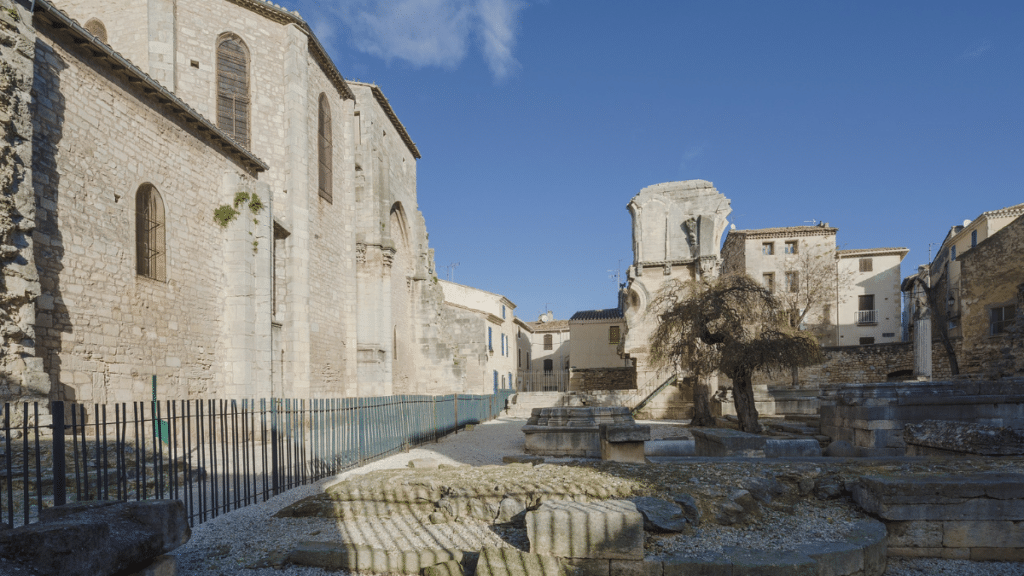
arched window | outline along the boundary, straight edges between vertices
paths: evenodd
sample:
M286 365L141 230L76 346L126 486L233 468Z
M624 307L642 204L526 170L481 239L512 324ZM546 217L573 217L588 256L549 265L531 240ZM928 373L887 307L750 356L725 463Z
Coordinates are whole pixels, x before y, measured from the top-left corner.
M92 18L85 23L84 27L85 29L104 43L107 43L107 33L104 24L99 20L95 18Z
M163 203L157 190L150 184L143 184L138 190L136 196L136 252L137 274L159 281L166 281L165 216Z
M553 350L553 338L551 334L546 334L543 339L544 345L544 350Z
M319 196L332 203L333 186L332 167L332 158L333 154L331 116L329 103L325 94L321 94L319 101L318 128L319 188Z
M237 142L245 147L249 147L249 109L248 52L243 42L233 35L226 35L219 42L217 48L217 125Z

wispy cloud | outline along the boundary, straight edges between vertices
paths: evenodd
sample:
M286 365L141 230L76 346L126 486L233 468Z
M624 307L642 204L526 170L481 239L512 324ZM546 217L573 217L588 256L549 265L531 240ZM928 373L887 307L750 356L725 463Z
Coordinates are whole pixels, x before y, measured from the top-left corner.
M699 169L701 165L700 161L704 154L705 145L690 145L683 153L680 164L680 168L684 173ZM700 175L696 175L692 178L700 178Z
M332 9L349 30L352 43L356 49L389 61L397 59L406 61L417 67L437 66L451 69L457 67L464 59L473 40L478 40L484 57L493 75L500 80L508 76L520 66L513 54L516 42L518 13L526 6L521 0L335 0Z
M992 42L988 40L984 40L972 48L965 51L958 56L956 60L959 62L965 62L975 60L979 58L994 47Z

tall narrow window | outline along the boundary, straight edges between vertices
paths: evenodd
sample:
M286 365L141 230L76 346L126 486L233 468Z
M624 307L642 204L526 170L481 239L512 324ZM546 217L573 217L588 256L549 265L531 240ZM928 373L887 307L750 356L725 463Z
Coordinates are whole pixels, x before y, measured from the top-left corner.
M553 338L551 334L545 334L544 337L544 350L553 350Z
M325 94L321 94L319 101L318 141L319 177L319 196L332 203L333 193L333 181L332 160L333 152L331 115L329 103Z
M618 344L620 341L620 326L609 326L609 344Z
M971 233L971 246L972 248L976 246L977 244L977 230L973 230Z
M222 38L217 47L217 126L244 147L249 148L249 97L248 52L243 42L232 34Z
M151 184L144 184L138 190L136 196L136 252L137 274L159 281L166 281L165 226L165 217L163 203L157 190Z
M775 289L775 277L774 273L763 273L763 286L770 292L774 293Z

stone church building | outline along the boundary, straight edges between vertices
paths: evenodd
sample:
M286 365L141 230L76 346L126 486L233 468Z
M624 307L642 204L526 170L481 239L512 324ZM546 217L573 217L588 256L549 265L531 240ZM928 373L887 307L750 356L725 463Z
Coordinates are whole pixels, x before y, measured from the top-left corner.
M5 150L0 158L2 270L0 397L66 400L91 404L149 399L152 374L157 376L159 398L327 397L491 391L465 378L467 362L450 335L423 218L417 206L416 165L420 152L378 86L346 81L300 15L258 0L0 0L0 123Z

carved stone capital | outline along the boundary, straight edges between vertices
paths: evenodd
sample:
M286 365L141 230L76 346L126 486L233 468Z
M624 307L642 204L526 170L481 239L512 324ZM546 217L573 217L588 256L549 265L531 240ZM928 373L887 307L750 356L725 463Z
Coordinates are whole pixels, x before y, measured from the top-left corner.
M382 256L382 261L385 268L391 268L394 262L396 251L394 248L382 248L381 252Z

